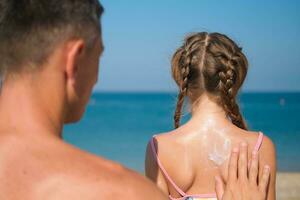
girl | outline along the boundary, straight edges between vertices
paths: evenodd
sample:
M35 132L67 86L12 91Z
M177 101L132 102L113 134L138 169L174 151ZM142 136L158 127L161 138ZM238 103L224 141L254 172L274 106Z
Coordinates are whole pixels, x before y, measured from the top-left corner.
M268 187L267 200L275 200L275 178L276 170L274 145L271 140L262 133L249 131L239 109L236 99L237 94L243 83L247 73L248 62L240 47L224 34L200 32L186 38L183 45L175 52L172 61L172 74L179 88L177 107L175 112L174 119L176 129L170 132L154 136L147 148L146 165L146 175L151 179L172 199L216 199L214 186L215 182L214 177L221 176L223 180L227 180L228 159L232 149L242 142L242 148L249 150L248 157L252 154L256 155L259 150L259 166L269 165L271 170L270 183ZM191 119L180 127L180 120L182 108L185 98L189 100L191 107ZM263 169L259 167L260 175Z

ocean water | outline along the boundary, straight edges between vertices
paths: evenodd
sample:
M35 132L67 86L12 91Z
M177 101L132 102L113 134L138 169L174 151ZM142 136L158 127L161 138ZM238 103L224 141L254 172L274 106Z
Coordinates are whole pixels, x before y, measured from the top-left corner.
M128 167L143 173L145 149L148 142L152 135L161 132L170 131L173 127L173 113L176 102L176 94L172 93L94 93L91 98L84 117L79 123L72 125L67 125L64 130L64 138L67 142L71 143L80 148L95 154L100 155L112 160L119 162ZM245 93L240 96L240 106L249 127L252 130L262 131L272 139L276 145L278 165L278 170L283 171L300 171L300 93ZM187 114L185 120L190 116Z

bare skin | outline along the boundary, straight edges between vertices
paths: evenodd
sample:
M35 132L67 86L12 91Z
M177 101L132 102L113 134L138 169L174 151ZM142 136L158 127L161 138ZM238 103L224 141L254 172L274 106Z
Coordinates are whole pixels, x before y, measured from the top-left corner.
M258 133L240 129L235 126L227 119L224 111L205 94L199 100L197 107L194 106L191 119L179 128L173 131L156 136L156 143L158 155L161 161L168 173L179 187L188 194L215 193L215 181L214 177L218 176L226 182L228 179L228 165L230 152L234 147L238 147L242 141L248 150L248 157L250 157L258 138ZM270 139L265 136L259 152L259 173L262 178L263 166L267 165L271 168L270 181L267 192L267 199L271 200L275 199L275 184L276 166L274 145ZM158 185L166 194L170 194L175 198L180 196L171 185L164 177L153 158L151 149L148 145L146 159L146 175ZM222 162L217 163L212 160L210 156L214 149L214 145L220 153L219 157L223 158ZM226 146L224 141L227 141Z
M219 200L265 200L267 197L267 192L270 179L270 170L269 166L265 166L261 175L259 177L259 169L258 171L259 164L258 153L256 152L252 153L250 160L250 164L248 167L248 156L247 147L241 144L240 149L236 148L232 149L232 154L231 154L228 166L228 177L226 185L220 176L215 177L216 182L215 186L217 198Z
M7 76L4 82L0 98L0 199L15 200L29 200L42 199L46 200L69 199L75 200L124 199L166 199L165 195L150 181L134 172L125 168L118 164L100 157L90 154L63 142L62 138L62 130L64 123L75 122L79 120L83 114L93 87L97 80L99 62L99 58L103 50L101 38L99 36L92 50L88 51L83 40L79 39L70 40L58 46L43 66L36 66L41 70L26 71Z

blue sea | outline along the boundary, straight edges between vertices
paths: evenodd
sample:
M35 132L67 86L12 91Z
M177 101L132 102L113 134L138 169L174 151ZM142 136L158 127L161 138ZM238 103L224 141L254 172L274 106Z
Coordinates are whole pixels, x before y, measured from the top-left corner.
M146 145L153 134L168 131L173 128L173 113L176 102L176 93L94 93L91 98L84 117L79 123L72 125L67 125L64 130L64 139L68 142L80 148L95 154L103 156L109 159L117 161L130 168L143 173L144 158ZM300 171L300 93L243 93L239 99L241 109L250 129L264 132L267 135L274 141L277 151L278 171ZM184 117L186 121L189 116Z

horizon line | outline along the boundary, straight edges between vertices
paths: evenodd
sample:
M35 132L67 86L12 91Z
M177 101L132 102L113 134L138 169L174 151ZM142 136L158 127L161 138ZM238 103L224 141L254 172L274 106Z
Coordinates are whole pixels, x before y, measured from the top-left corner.
M102 93L121 94L171 94L178 93L178 91L174 91L170 90L171 91L161 90L95 90L91 93L93 94ZM244 91L242 91L238 92L241 94L254 93L300 93L300 90L262 90L248 90Z

